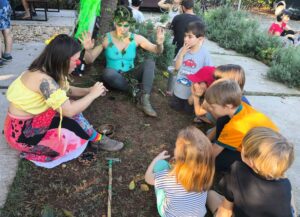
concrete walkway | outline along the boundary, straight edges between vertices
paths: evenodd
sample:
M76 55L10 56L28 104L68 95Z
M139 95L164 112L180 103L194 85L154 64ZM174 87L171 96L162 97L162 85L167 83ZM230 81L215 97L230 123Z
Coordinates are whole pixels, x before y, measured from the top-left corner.
M295 148L296 156L300 156L300 134L294 131L300 128L300 102L300 91L298 90L289 88L279 83L270 81L266 77L268 67L262 63L253 59L245 57L235 52L221 48L215 42L206 41L205 44L210 52L215 65L232 63L241 65L246 71L246 80L245 91L251 93L255 93L248 97L253 106L267 115L279 126L281 133L295 144ZM43 42L38 43L27 43L14 46L13 54L14 60L11 64L0 69L0 86L3 87L0 91L0 131L2 132L5 115L7 106L7 102L4 95L6 90L5 89L15 77L21 73L43 48ZM15 152L8 148L1 133L0 142L0 208L4 204L7 193L15 175L18 159ZM300 211L300 179L299 175L300 167L300 159L297 157L292 167L288 172L288 176L291 180L298 209ZM276 92L279 96L276 97L268 95L272 95ZM284 97L280 97L281 93ZM294 96L289 98L289 95Z

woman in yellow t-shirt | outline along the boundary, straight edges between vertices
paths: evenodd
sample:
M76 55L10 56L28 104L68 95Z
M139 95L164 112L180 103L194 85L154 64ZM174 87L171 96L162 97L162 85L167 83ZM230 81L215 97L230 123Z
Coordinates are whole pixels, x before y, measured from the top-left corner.
M81 114L97 97L105 95L106 89L103 84L98 82L89 88L81 88L70 86L67 80L68 75L73 71L80 62L79 58L81 49L81 45L76 41L65 34L62 34L57 36L47 45L42 53L33 61L28 70L21 74L9 87L7 93L7 98L9 102L8 114L5 121L4 130L6 140L11 147L21 152L21 157L31 161L37 165L42 167L51 168L77 157L84 151L89 141L90 141L104 150L115 151L119 150L123 147L123 143L111 139L98 133ZM81 99L71 101L68 97L76 97Z

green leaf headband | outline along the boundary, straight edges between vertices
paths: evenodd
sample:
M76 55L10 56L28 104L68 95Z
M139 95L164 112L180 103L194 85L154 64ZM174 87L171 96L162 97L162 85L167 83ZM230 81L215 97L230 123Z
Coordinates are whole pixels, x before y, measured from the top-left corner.
M131 25L135 24L135 21L132 15L132 13L129 8L128 8L124 6L118 6L114 13L114 22L119 23L123 22L127 22Z

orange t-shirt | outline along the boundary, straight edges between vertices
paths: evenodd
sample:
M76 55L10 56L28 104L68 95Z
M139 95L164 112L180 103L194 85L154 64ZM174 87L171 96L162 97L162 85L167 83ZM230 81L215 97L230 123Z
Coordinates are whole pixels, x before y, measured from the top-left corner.
M242 103L236 113L224 127L221 132L219 137L216 143L221 146L229 149L234 150L241 151L241 144L244 137L248 131L255 127L265 127L270 128L278 132L277 126L266 116L260 112L256 111L254 108L243 102Z

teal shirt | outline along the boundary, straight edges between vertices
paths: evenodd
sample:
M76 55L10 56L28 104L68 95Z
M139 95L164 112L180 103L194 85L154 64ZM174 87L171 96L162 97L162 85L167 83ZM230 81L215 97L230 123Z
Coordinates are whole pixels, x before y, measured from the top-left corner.
M112 37L110 33L107 33L108 41L108 45L105 50L106 64L106 68L109 68L114 69L118 71L127 72L132 69L134 68L134 60L136 56L136 43L134 39L134 35L132 32L130 38L130 42L127 48L122 51L119 50L115 45L112 40Z

